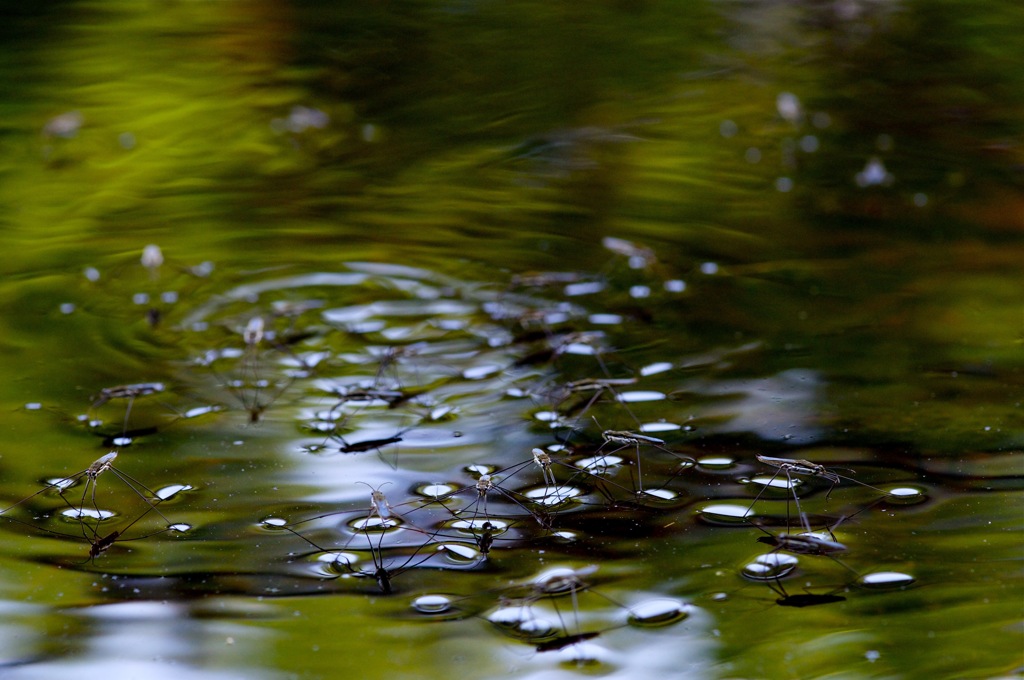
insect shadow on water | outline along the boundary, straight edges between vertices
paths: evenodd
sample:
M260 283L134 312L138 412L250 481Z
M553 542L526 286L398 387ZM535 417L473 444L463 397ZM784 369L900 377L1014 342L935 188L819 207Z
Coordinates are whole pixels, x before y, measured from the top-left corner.
M580 596L585 593L591 594L620 610L629 610L624 605L593 588L586 579L598 570L596 564L578 569L559 567L548 569L526 584L506 589L501 598L503 604L486 618L501 632L511 638L532 644L537 653L558 652L566 654L566 658L579 664L597 660L596 650L586 648L583 643L597 638L610 630L622 627L625 623L599 629L584 630L580 613ZM554 619L549 619L535 609L540 602L546 603L555 614ZM570 599L571 622L566 622L566 616L558 602L565 597Z
M122 447L129 446L133 441L137 437L156 433L160 429L154 425L131 429L130 424L131 413L136 400L143 397L159 394L165 391L165 383L157 382L127 384L104 388L92 398L88 415L78 417L89 425L90 431L104 438L104 445ZM96 417L95 412L114 400L125 400L126 404L120 432L114 433L101 432L97 429L102 426L102 421Z
M236 404L248 414L248 422L253 425L261 422L265 414L294 383L297 374L306 375L314 368L295 355L285 346L272 340L262 316L257 315L249 318L240 334L244 346L209 350L195 360L196 364L208 370ZM278 381L267 377L271 373L265 363L265 356L275 351L284 351L299 364L299 371L285 372ZM216 364L234 360L233 369L218 369Z
M362 520L360 528L340 548L330 549L323 547L294 528L312 520L340 513L329 513L295 523L291 525L265 520L264 524L270 528L283 529L301 539L311 546L319 553L329 558L333 569L342 571L327 578L339 578L344 575L374 578L381 592L386 595L394 594L393 580L408 571L422 565L436 556L438 545L434 540L436 532L428 534L427 540L417 546L400 565L395 566L393 561L389 564L385 557L384 537L391 528L411 528L393 521L390 517L393 511L390 506L384 511L388 518L378 515L380 509L375 498L369 514ZM361 532L366 541L373 565L373 570L361 570L356 568L357 555L347 551L351 542ZM375 544L370 531L372 525L379 535ZM426 533L419 529L412 527L418 533ZM371 521L376 513L378 522ZM428 554L421 555L426 549Z
M799 481L793 476L807 476L824 479L831 484L825 495L825 501L829 499L834 489L844 480L852 482L866 488L879 492L884 498L887 492L848 476L838 474L822 465L803 459L790 459L756 455L758 461L772 467L775 471L769 479L763 483L761 488L747 509L745 517L753 516L753 508L766 492L775 486L781 475L785 477L784 487L788 491L786 505L786 526L789 531L792 526L789 501L791 497L796 508L797 516L806 532L812 531L807 518L801 507L797 488Z
M111 452L99 458L82 471L51 482L42 488L1 511L0 516L15 522L49 534L78 540L83 539L91 545L89 561L108 550L116 541L137 540L168 531L187 531L187 525L173 523L156 507L169 497L154 491L135 478L112 465L119 453ZM108 471L146 505L145 509L125 526L102 535L99 529L102 523L116 516L115 512L100 508L97 498L98 478ZM49 491L55 491L67 508L60 514L79 523L81 535L68 534L50 529L27 520L15 517L9 514L17 508L28 504L37 497ZM166 528L130 539L125 537L127 531L151 512L156 512L166 523ZM69 489L83 477L86 481L77 506L67 498Z

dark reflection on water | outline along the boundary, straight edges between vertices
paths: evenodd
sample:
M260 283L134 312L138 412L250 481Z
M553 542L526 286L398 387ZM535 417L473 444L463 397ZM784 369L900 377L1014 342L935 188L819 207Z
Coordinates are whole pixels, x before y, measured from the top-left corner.
M994 677L1011 673L1019 655L1020 581L1017 560L1021 486L1020 101L1021 10L1010 2L620 3L569 8L541 3L264 3L247 1L210 4L62 3L51 9L21 8L0 31L4 113L0 192L10 275L0 284L4 425L0 663L13 678L89 673L180 677L605 675L627 677Z

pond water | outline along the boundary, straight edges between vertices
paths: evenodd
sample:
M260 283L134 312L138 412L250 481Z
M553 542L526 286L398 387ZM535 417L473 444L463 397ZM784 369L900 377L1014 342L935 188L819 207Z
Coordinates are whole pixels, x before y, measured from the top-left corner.
M1 33L4 119L0 183L7 268L1 284L0 491L0 665L3 677L292 678L370 677L991 678L1023 675L1024 381L1024 146L1023 10L1006 2L622 2L586 5L515 2L67 2L13 11Z

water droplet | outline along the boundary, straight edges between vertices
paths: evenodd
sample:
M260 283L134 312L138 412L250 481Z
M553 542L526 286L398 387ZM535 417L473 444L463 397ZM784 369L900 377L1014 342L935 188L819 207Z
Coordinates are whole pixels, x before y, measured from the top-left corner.
M922 488L909 487L896 487L889 490L885 500L889 503L894 504L904 504L909 505L923 502L928 499Z
M194 488L190 485L176 484L161 488L155 492L156 497L162 500L167 500L181 492L191 490Z
M698 517L708 523L715 525L729 525L746 524L749 518L755 514L749 507L736 504L718 503L708 505L698 510Z
M782 553L775 552L758 556L753 562L745 565L741 571L744 576L754 580L773 580L782 578L792 572L797 566L799 561L795 556Z
M418 612L425 614L435 614L447 612L451 608L452 602L449 597L442 595L423 595L412 600L411 606Z
M630 607L629 623L639 626L660 626L672 624L688 617L691 612L691 607L677 600L666 598L660 598L646 601Z
M859 579L859 583L865 587L878 589L901 588L911 585L915 580L914 576L898 572L886 571L864 575Z

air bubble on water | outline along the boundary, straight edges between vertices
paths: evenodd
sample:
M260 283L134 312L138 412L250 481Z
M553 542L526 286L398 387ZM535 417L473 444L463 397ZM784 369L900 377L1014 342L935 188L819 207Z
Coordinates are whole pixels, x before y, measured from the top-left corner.
M167 500L181 492L191 490L194 488L190 485L184 484L174 484L160 489L155 492L155 496L161 500Z
M638 626L653 627L672 624L687 618L691 612L691 607L683 602L668 598L659 598L646 601L630 607L628 620L630 624Z
M703 507L698 510L698 517L710 523L715 524L733 525L747 523L748 519L754 515L753 511L746 506L736 504L722 503L715 503Z
M775 552L758 556L754 561L744 566L741 571L744 576L753 580L772 580L781 578L792 572L797 566L799 561L796 556Z
M429 594L420 596L414 599L411 604L412 608L418 612L425 614L435 614L447 612L451 609L452 601L449 597L442 595L431 595Z
M661 373L674 369L674 364L667 362L656 362L640 368L639 374L644 377Z
M876 589L902 588L911 585L916 580L913 576L903 573L891 571L884 571L865 575L859 579L859 583L864 587Z

